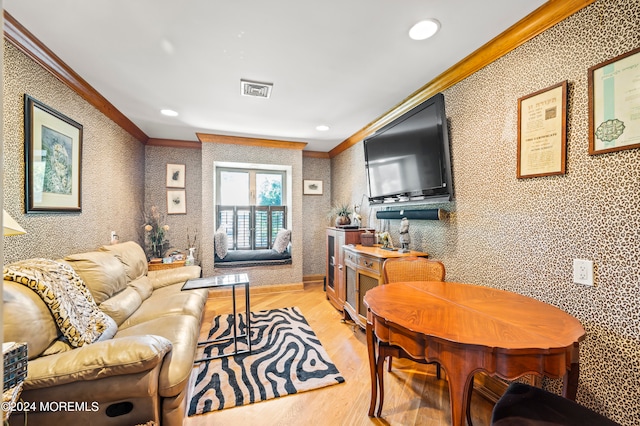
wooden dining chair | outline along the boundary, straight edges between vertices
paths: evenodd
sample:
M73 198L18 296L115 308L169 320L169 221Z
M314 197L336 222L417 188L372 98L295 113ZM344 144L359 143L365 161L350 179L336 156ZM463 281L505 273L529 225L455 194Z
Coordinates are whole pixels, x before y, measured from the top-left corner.
M435 260L431 260L424 257L408 256L410 257L393 258L387 259L383 265L383 274L385 283L421 281L444 281L446 272L445 266L442 262ZM441 369L439 363L435 362L436 366L436 375L439 380L441 377ZM388 362L388 371L391 371L392 363L392 358L390 355L387 360Z

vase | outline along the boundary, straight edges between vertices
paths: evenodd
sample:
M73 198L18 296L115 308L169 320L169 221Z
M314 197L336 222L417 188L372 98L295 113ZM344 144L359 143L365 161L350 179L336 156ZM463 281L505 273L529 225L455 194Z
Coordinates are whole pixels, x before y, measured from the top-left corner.
M340 227L345 225L349 225L351 223L351 219L347 216L337 216L335 222L336 227Z

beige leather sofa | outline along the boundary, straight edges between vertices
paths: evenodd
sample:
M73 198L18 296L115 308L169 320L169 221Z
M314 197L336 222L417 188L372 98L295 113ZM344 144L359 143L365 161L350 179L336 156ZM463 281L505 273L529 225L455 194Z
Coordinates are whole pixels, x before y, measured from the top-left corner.
M59 340L60 335L50 311L36 293L24 286L11 281L4 281L4 341L28 342L28 375L23 387L22 398L30 409L27 415L28 424L73 425L134 425L151 421L164 425L181 425L184 419L189 379L192 370L203 311L207 296L207 290L180 291L186 279L200 277L200 267L194 266L148 272L144 250L135 242L102 247L96 251L70 255L64 258L84 280L101 310L111 316L119 328L114 338L75 348ZM24 425L24 415L20 412L14 412L10 419L11 424Z

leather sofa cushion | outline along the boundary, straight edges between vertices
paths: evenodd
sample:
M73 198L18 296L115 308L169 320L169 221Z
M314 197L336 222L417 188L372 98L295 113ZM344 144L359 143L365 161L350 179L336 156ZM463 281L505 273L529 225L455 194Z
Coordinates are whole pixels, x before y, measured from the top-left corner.
M34 388L49 387L82 380L94 380L110 376L123 375L149 370L162 361L165 356L171 349L171 345L168 340L159 336L149 335L140 335L122 339L111 339L41 358L29 362L28 375L25 384L25 390Z
M64 261L71 265L86 284L98 305L123 290L126 286L126 277L124 268L121 262L113 256L104 252L94 251L69 255L64 258Z
M141 306L125 321L120 326L121 330L137 324L145 322L155 318L167 315L189 315L195 317L200 321L206 301L207 293L197 291L180 291L182 284L169 286L156 290L150 298L143 302Z
M149 298L153 292L153 287L150 280L149 280L148 276L142 276L135 280L130 283L129 286L135 289L140 295L143 301Z
M101 304L98 306L102 311L114 319L118 327L137 310L142 305L142 298L136 289L130 286Z
M149 271L148 276L154 289L160 288L177 283L183 283L189 279L199 277L201 274L201 266L192 265L190 266L161 270Z
M60 334L55 322L49 310L37 293L21 284L5 280L3 284L3 319L4 341L27 342L29 359L33 359L39 356Z
M120 260L124 266L129 282L133 281L142 276L147 275L148 269L148 265L146 255L140 245L133 241L129 241L119 244L102 246L99 250L111 254Z
M188 383L189 377L192 372L200 329L200 320L192 316L186 315L173 315L159 317L130 327L120 331L116 334L115 339L131 336L138 336L146 334L152 334L164 337L172 343L172 349L166 356L162 364L159 380L159 394L163 397L174 397L184 390Z

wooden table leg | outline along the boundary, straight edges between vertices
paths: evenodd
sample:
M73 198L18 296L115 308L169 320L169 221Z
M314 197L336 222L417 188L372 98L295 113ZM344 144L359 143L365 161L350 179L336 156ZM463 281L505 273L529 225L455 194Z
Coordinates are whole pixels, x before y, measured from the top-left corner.
M377 400L377 383L378 385L376 362L375 337L373 331L373 327L371 323L367 322L366 327L366 336L369 360L371 380L371 398L368 416L373 418Z
M453 359L446 364L442 364L447 375L449 386L451 413L451 426L463 426L466 418L470 419L467 414L471 393L468 386L472 386L473 374L473 369L470 369L463 359L457 360Z
M579 363L572 363L569 370L564 374L563 380L562 396L575 402L577 396L577 392L579 377Z
M378 341L377 349L377 353L376 372L378 378L379 400L378 404L377 417L381 417L381 413L383 405L384 399L384 359L388 356L387 345L382 344Z

